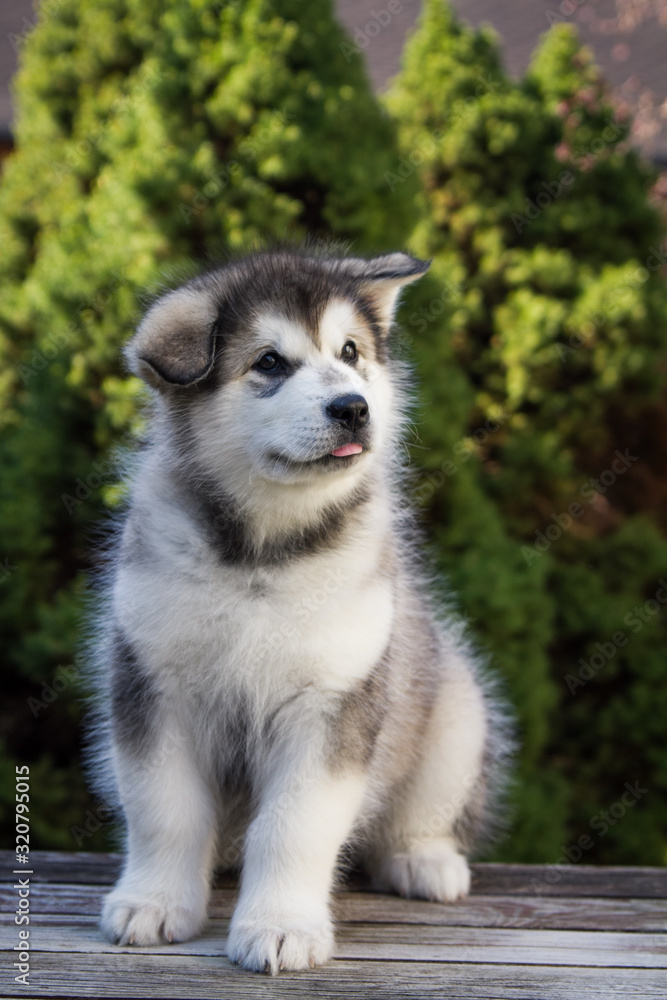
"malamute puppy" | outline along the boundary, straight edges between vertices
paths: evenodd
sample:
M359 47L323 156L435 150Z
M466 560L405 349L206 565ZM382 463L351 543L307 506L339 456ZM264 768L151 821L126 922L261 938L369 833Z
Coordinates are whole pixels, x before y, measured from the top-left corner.
M401 433L405 418L405 368L391 357L390 330L399 291L425 273L429 265L400 252L366 259L321 252L279 250L246 256L164 295L149 310L126 351L131 369L152 387L155 397L149 442L136 460L127 512L113 563L97 655L106 708L97 761L103 784L114 790L127 825L127 856L122 877L103 905L102 931L116 943L146 945L189 939L203 928L213 868L243 861L240 895L229 932L228 957L251 970L303 969L328 960L334 947L329 899L341 851L356 853L380 888L437 901L453 901L469 892L470 876L466 855L483 830L507 745L497 704L477 675L473 658L455 625L433 610L412 521L402 491Z

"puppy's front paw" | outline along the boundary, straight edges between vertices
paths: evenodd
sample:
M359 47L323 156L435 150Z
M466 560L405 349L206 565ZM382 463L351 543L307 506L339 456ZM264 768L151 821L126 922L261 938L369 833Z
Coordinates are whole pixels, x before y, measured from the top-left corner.
M288 915L267 914L264 918L260 916L254 919L233 919L230 928L228 942L228 956L230 960L251 971L266 972L274 975L280 970L298 971L320 965L332 957L334 942L332 925L329 917L312 922L301 919L289 919Z
M439 902L450 902L468 895L470 888L470 871L467 861L448 840L435 840L414 846L410 851L393 855L385 866L385 878L390 887L403 896L410 898L422 898Z
M152 946L188 940L196 935L201 929L206 916L204 906L197 909L164 900L147 898L141 900L120 890L115 890L105 900L100 924L103 934L113 943L120 945Z

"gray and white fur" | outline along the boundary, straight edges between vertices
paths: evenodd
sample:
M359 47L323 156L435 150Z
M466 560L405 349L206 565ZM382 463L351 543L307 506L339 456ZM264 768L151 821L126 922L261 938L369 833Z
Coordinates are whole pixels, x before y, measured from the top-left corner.
M353 856L366 866L378 887L444 903L470 891L467 855L487 828L509 748L504 712L455 622L434 607L404 486L402 437L407 403L405 367L390 354L390 331L400 290L425 272L429 265L400 252L362 260L333 250L279 250L249 254L167 293L150 308L126 351L130 368L154 389L149 441L134 461L127 507L97 618L97 673L102 705L95 754L98 782L122 810L127 829L127 853L122 876L104 903L101 927L112 942L142 946L191 938L203 928L213 870L222 865L242 867L240 894L229 932L228 957L251 971L303 970L332 957L331 891L341 859Z

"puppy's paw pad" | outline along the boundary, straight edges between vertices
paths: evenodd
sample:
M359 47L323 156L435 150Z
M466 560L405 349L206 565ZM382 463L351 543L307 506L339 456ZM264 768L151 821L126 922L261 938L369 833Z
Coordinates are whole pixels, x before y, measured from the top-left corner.
M152 946L188 940L196 935L201 928L205 917L204 912L196 912L183 906L156 900L147 900L143 902L126 897L116 896L113 892L105 901L101 921L101 929L105 936L113 943L120 945Z
M330 921L314 924L297 924L284 920L262 922L243 921L231 925L228 942L228 956L230 960L251 971L266 972L273 975L282 970L296 971L316 967L331 958L333 951L333 930Z
M435 841L417 846L408 852L395 854L389 861L387 872L387 880L392 888L401 895L410 898L422 898L439 902L451 902L468 895L470 888L470 870L466 859L451 844L441 841Z

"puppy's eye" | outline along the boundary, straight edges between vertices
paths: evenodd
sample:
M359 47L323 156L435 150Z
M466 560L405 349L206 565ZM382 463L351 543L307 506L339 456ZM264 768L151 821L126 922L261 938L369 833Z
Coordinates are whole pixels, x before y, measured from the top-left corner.
M282 358L276 352L268 352L259 359L254 366L256 369L266 373L275 373L282 370L283 368Z
M348 363L354 363L357 359L358 356L356 346L353 341L349 341L344 344L341 353L342 359Z

